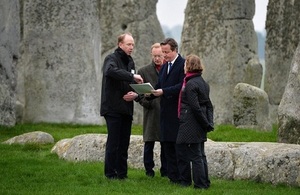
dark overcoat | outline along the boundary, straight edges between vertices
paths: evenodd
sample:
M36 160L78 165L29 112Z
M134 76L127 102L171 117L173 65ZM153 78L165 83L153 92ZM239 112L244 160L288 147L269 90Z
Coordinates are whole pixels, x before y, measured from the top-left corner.
M161 109L160 116L160 131L161 129L160 141L167 142L176 142L177 135L179 126L179 121L177 112L178 102L179 93L182 85L185 74L184 73L184 67L185 59L178 54L178 56L168 74L167 73L168 66L167 63L163 65L160 71L158 83L155 88L163 90L163 95L159 98L161 98L160 105Z
M143 141L159 141L160 131L159 121L160 111L160 98L156 98L151 100L146 100L146 98L141 98L143 99L139 100L139 104L143 106ZM143 67L138 70L138 75L139 73L142 77L145 83L149 82L153 86L157 85L158 78L158 72L155 66L154 62L152 62L152 63Z
M199 74L192 76L186 80L186 85L182 88L181 97L180 119L180 123L179 130L176 143L179 144L186 143L186 144L203 142L207 140L207 132L213 130L213 107L209 95L209 85L205 82L200 73Z
M135 72L135 65L133 59L124 52L121 48L117 48L114 53L110 54L106 57L104 61L103 72L102 84L101 99L101 105L100 112L101 116L117 114L129 115L133 116L133 101L125 101L122 97L130 91L133 91L129 84L134 83L133 73Z

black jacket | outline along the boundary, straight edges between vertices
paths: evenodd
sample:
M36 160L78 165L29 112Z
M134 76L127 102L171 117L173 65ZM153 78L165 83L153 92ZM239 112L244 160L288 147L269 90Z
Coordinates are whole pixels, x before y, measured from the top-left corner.
M209 86L204 80L201 75L202 74L192 75L189 79L188 77L185 87L182 90L181 99L181 103L179 129L176 143L180 144L185 143L198 143L203 142L207 140L207 132L213 130L213 107L211 101L209 97Z
M127 92L132 91L131 87L129 85L130 83L134 83L133 74L135 71L135 65L133 59L124 52L121 48L117 48L114 53L110 54L105 58L103 68L102 88L101 95L101 107L100 112L101 116L107 115L120 114L133 115L133 101L128 102L122 99Z

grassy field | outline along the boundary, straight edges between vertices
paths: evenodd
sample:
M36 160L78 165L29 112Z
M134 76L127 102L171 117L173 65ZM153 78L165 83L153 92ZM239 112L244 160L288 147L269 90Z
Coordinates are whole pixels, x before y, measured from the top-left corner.
M0 144L0 194L59 194L179 194L242 194L279 194L300 195L300 187L292 187L284 185L273 185L266 183L258 183L254 181L226 180L211 178L212 182L210 189L206 190L195 190L191 187L185 188L170 184L166 178L160 178L158 172L154 178L146 177L143 170L133 169L129 169L128 175L128 179L124 181L105 179L103 172L103 162L69 162L59 159L56 154L51 154L50 151L54 144L44 145L10 145ZM106 133L106 126L86 126L62 124L25 124L12 127L0 127L0 141L2 142L14 136L33 131L42 131L50 133L56 141L65 138L70 138L80 134L93 133ZM275 126L272 132L261 132L250 130L238 130L231 126L217 126L214 132L209 133L209 138L215 141L266 142L276 142L277 138L277 129ZM141 135L141 126L134 126L132 134Z

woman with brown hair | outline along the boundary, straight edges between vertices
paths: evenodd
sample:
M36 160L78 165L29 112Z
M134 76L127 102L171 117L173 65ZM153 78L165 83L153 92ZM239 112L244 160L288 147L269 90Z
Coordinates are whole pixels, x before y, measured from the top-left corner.
M198 56L194 55L189 55L186 59L184 68L186 76L185 76L179 98L178 108L179 122L179 129L176 144L178 166L180 177L180 184L184 186L190 186L194 181L194 188L207 189L210 185L210 181L208 175L208 170L206 157L204 149L204 144L207 140L207 132L214 130L213 123L213 107L209 95L209 86L202 77L203 66Z

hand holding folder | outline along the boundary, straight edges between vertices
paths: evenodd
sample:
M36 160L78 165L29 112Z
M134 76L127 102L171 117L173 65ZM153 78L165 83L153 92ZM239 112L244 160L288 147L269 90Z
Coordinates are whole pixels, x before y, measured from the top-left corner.
M153 87L148 81L148 83L136 84L130 84L130 85L135 91L136 92L140 94L152 93L150 92L155 89Z

